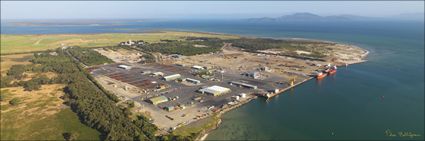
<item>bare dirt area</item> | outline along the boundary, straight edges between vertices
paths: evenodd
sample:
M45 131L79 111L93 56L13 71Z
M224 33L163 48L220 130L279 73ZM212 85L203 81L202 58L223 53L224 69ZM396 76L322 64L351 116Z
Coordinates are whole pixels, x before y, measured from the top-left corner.
M310 55L314 52L317 52L323 55L324 55L323 60L316 63L328 64L326 63L331 63L337 65L353 64L356 63L363 62L368 53L368 51L363 49L356 46L344 44L333 43L331 44L308 44L304 46L304 50L296 50L292 51L299 55ZM265 50L261 50L257 52L259 52L267 54L274 54L276 55L281 54L286 52L290 52L289 50L285 49L269 49ZM307 62L310 60L306 59L301 59L301 61Z
M365 58L368 54L369 53L368 51L355 46L346 45L340 44L336 44L338 45L331 46L332 51L330 56L332 56L333 57L329 59L335 59L331 61L334 61L335 63L344 64L352 64L356 63L363 62Z
M228 47L224 48L222 53L208 54L193 56L189 56L176 61L176 63L180 64L184 64L189 66L202 64L203 65L212 68L220 68L226 70L230 70L243 72L250 71L260 71L263 67L269 68L269 71L264 71L265 75L268 72L288 77L291 77L296 72L306 75L317 68L312 67L304 60L288 57L276 55L261 54L245 52L233 47Z
M132 50L122 49L116 49L116 50L105 48L104 48L93 49L104 56L105 56L109 58L115 62L120 63L135 63L141 61L141 60L143 53Z

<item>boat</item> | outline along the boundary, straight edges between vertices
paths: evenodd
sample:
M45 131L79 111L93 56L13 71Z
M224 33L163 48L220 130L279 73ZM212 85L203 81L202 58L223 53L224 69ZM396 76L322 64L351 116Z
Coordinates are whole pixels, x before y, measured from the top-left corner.
M332 69L327 73L331 75L336 73L336 69Z
M326 73L329 73L331 69L326 69L322 72Z
M316 75L316 79L318 79L319 80L324 78L324 76L325 78L327 74L325 73L320 72Z
M333 66L329 69L328 74L332 75L330 74L335 74L337 70L337 67L335 66Z

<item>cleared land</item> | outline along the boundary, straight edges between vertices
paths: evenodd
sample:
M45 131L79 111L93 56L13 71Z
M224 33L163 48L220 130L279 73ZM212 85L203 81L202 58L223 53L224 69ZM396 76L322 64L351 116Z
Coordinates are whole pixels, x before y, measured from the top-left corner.
M1 54L16 53L28 52L35 51L41 51L49 49L54 49L63 46L71 46L92 47L113 46L118 44L119 42L131 40L143 40L149 42L158 42L161 40L180 40L184 37L190 36L193 37L206 37L228 39L237 38L238 36L231 35L215 34L204 33L184 32L165 31L163 32L137 33L132 34L126 33L95 34L54 34L32 35L9 35L1 34Z

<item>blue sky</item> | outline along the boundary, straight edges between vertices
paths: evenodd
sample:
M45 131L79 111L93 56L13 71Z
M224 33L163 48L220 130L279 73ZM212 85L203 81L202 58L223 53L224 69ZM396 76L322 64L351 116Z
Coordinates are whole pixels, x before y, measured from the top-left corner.
M403 13L424 13L424 1L409 1L405 2L395 1L297 1L269 1L265 2L253 1L236 1L231 2L225 1L163 1L159 2L143 1L92 1L88 2L80 1L45 1L41 2L33 1L1 1L1 18L4 19L118 19L142 19L146 18L165 19L212 18L236 18L269 17L273 17L300 12L309 12L321 15L332 15L347 14L378 17L396 15Z

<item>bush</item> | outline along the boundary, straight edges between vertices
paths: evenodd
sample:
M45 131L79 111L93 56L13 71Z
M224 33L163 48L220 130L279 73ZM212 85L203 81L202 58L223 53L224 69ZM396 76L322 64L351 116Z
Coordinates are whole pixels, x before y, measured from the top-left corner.
M9 104L13 106L17 105L21 103L21 99L17 98L13 98L13 99L9 101Z
M33 79L32 79L28 81L23 84L23 87L25 91L39 90L41 88L41 84L36 81Z
M77 133L65 132L67 133L63 133L63 136L66 141L77 140L78 136L78 134Z
M23 77L23 73L26 71L26 67L23 65L14 65L8 70L7 74L8 76L12 76L13 78L20 79Z
M13 77L11 76L3 76L2 78L1 76L0 85L1 88L8 87L12 86L11 81L12 83Z

